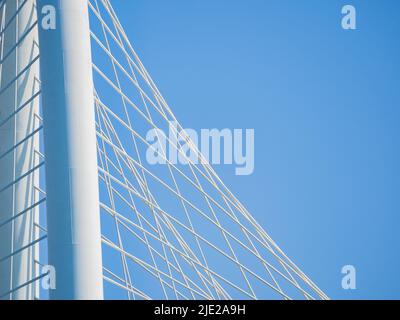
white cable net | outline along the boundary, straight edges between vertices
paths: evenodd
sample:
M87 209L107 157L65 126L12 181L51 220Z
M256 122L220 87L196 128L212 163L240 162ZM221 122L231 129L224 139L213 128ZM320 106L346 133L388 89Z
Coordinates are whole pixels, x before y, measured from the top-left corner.
M109 0L90 0L90 11L98 145L99 177L100 188L105 292L106 298L152 299L327 299L326 295L289 259L223 183L184 131L135 52ZM166 139L173 148L176 144L167 134L171 129L179 142L176 151L189 165L181 165L169 160L166 149L160 152L165 164L151 165L146 159L146 152L155 147L146 140L148 130L157 129L157 139ZM195 162L188 154L194 155L202 161Z

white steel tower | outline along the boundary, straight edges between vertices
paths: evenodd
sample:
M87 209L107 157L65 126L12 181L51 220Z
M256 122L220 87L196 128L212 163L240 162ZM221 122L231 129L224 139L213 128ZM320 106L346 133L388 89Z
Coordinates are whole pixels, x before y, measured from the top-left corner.
M42 164L39 152L39 141L37 131L40 127L38 94L39 90L39 64L38 37L36 25L36 17L35 0L9 0L0 2L0 34L1 38L0 59L0 233L0 299L33 299L38 296L38 284L33 281L38 275L39 266L36 262L39 258L38 246L37 242L39 231L36 226L38 221L38 212L35 203L37 201L38 169Z

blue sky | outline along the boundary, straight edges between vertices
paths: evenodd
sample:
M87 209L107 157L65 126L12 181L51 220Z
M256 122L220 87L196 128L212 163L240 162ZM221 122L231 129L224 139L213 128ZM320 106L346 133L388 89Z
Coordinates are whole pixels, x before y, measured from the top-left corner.
M184 126L192 128L254 128L256 141L255 173L251 176L237 177L231 167L216 167L222 178L288 255L332 298L354 299L371 298L400 299L399 253L400 239L398 228L400 221L400 140L400 93L398 89L400 81L400 2L391 0L346 1L336 0L190 0L113 0L114 6L136 50L179 120ZM357 10L357 31L346 31L341 28L341 7L351 3ZM350 264L357 268L357 290L347 292L341 288L341 267Z

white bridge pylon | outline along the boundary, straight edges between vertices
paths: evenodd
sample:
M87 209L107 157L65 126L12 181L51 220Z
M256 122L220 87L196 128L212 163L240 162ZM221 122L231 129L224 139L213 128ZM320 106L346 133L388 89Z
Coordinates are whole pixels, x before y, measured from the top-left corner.
M156 86L133 47L109 0L0 0L0 299L266 299L329 299L326 295L292 262L226 186L190 139ZM170 139L162 134L170 129L170 123L176 123L174 135L178 142L176 153L187 160L187 165L172 163L164 150L160 151L165 163L156 165L146 162L146 153L154 147L145 136L151 130L157 129L157 138ZM195 162L187 153L195 154L201 161Z

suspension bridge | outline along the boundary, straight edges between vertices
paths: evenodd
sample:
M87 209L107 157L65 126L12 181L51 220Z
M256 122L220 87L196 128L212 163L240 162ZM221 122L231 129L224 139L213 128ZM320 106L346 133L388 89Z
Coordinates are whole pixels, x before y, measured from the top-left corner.
M138 56L110 0L1 0L0 5L0 299L12 300L61 299L178 299L224 300L229 299L328 299L327 295L286 255L224 183L185 132ZM160 155L166 162L162 165L151 165L146 160L146 151L154 147L145 139L148 130L157 129L160 134L170 131L170 122L176 123L177 153L187 160L187 166L171 162L163 149ZM46 290L42 287L51 272L55 272L55 283ZM183 144L202 161L195 162L178 146Z

